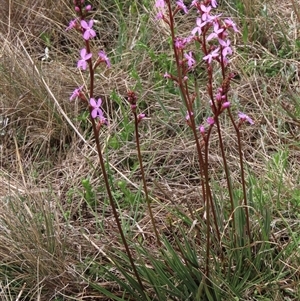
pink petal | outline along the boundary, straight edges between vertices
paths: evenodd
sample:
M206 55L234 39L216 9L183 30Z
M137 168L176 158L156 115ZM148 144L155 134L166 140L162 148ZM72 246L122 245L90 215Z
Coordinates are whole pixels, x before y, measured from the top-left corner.
M87 60L91 58L92 57L92 53L88 53L90 54L86 54L84 58L84 60Z
M100 97L97 102L97 107L99 108L100 107L102 103L102 99Z
M86 55L86 51L87 52L85 48L83 48L82 50L81 48L80 54L82 59L84 59Z
M83 37L85 40L89 40L89 39L91 35L89 30L86 30L83 35Z
M97 109L93 109L91 113L92 118L94 118L94 120L97 116Z
M91 98L90 100L90 104L92 107L96 107L97 106L96 102L94 98Z
M85 29L87 29L89 27L86 21L85 20L81 20L81 22L80 22L82 27Z

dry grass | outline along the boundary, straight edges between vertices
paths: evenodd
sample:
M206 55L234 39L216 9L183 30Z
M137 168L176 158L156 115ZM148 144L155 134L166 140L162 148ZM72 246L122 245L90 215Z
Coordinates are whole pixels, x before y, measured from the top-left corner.
M93 292L80 277L88 271L84 263L92 258L104 263L110 260L105 251L111 247L120 248L114 224L101 186L98 192L100 201L95 209L87 206L82 193L82 179L89 178L92 185L99 185L97 158L89 122L76 118L86 110L80 104L68 101L71 91L85 79L75 67L81 43L76 34L64 31L73 13L65 1L31 1L12 0L4 2L3 11L6 17L1 19L0 28L2 44L0 52L1 83L0 88L0 115L10 119L0 142L0 288L2 300L18 300L18 293L20 300L49 300L58 296L72 296L76 300L81 300ZM163 82L155 79L154 73L165 72L154 66L147 49L136 47L141 32L146 36L144 40L159 54L165 50L170 55L167 42L168 32L162 23L153 23L152 18L143 25L142 20L156 13L141 5L122 11L127 27L125 31L118 30L123 23L116 18L118 12L114 0L107 6L101 4L93 14L99 25L100 36L93 46L95 52L101 47L105 48L115 62L111 70L101 70L96 78L96 95L105 99L105 108L110 124L101 134L103 145L109 156L111 169L115 179L125 181L128 189L135 193L139 188L140 171L132 171L134 159L137 155L133 140L122 143L117 150L111 147L108 139L122 132L124 113L121 106L112 101L110 96L113 89L126 108L125 98L126 90L135 86L145 104L143 109L149 117L141 126L141 139L148 184L155 201L153 205L156 219L161 229L166 230L168 207L190 204L195 209L202 208L198 190L196 151L182 114L182 104L171 88L162 89ZM246 161L251 170L262 183L272 182L276 189L276 177L268 179L269 162L278 151L288 150L288 166L285 170L282 206L285 210L293 205L289 203L290 192L294 189L299 189L299 121L289 117L284 108L294 113L298 107L289 100L299 93L299 60L294 41L298 38L299 24L291 3L268 1L268 9L273 18L260 16L257 12L260 6L258 2L247 22L262 24L259 28L259 43L255 40L245 46L240 36L236 42L236 53L231 67L239 72L239 80L232 85L231 93L235 108L247 112L255 121L254 127L243 128L244 153ZM143 205L125 204L122 213L124 224L130 227L150 245L155 242L150 229L150 221ZM211 177L223 188L224 176L216 137L212 137L211 149L216 149L210 156ZM228 121L224 120L225 149L230 155L230 166L233 171L238 167L236 145L232 129L227 127ZM43 33L51 39L50 56L52 61L42 61L46 44ZM290 47L291 56L279 56L282 40L286 40ZM122 51L118 52L120 33L129 34ZM294 274L299 274L296 260L291 260L288 264L295 268ZM188 24L181 23L180 31L188 30ZM134 68L141 78L136 79L131 73ZM205 89L203 85L200 92L205 101ZM100 237L98 230L103 227L105 235ZM233 172L234 180L239 182L239 175ZM294 222L297 217L289 215ZM274 70L276 74L267 75Z

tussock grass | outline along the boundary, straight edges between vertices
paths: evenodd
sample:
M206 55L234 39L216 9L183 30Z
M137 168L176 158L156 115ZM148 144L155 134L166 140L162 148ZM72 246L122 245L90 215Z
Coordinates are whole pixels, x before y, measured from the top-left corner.
M74 34L64 31L73 14L66 1L24 1L10 0L3 7L6 17L0 22L0 34L3 42L0 50L1 94L0 115L10 119L0 140L0 288L2 300L70 300L83 300L89 296L101 299L100 293L89 285L89 280L118 293L117 285L106 281L101 267L111 264L111 250L122 250L101 181L90 123L84 116L85 108L79 103L69 102L70 93L81 83L84 77L76 68L78 50L84 46ZM202 219L195 147L191 140L191 135L184 121L185 111L173 85L165 82L160 75L173 69L168 41L168 31L164 24L153 20L156 13L148 1L108 1L95 1L96 10L92 12L99 35L92 46L94 53L101 47L107 51L113 63L113 69L97 71L95 95L103 97L105 112L109 118L109 126L101 134L105 155L109 156L111 176L114 180L114 196L118 202L124 227L132 240L139 239L150 250L154 245L154 238L151 233L149 218L141 201L140 174L136 166L136 152L131 121L125 97L127 89L135 89L141 98L141 110L149 116L141 125L141 139L148 184L152 194L155 218L170 241L174 242L170 225L183 227L188 233L190 225L179 222L177 208L187 215L197 212ZM233 106L247 112L255 121L254 127L243 128L244 154L249 171L248 183L253 183L253 202L269 209L272 219L273 235L270 239L282 257L277 257L272 253L274 264L270 270L275 273L282 271L272 283L256 280L242 292L243 300L284 300L296 300L299 296L299 226L300 193L299 180L299 129L300 121L299 98L299 44L297 15L293 2L223 1L222 8L236 14L243 34L236 39L236 54L232 61L232 68L239 74L231 89ZM211 176L223 199L227 200L217 141L213 136L211 148L216 150L210 157ZM235 182L240 182L239 175L234 173L238 155L232 129L227 127L228 121L224 120L226 153L230 154L230 166ZM81 182L88 178L94 196L89 198ZM206 102L204 80L199 89L204 105ZM189 24L182 22L180 29L183 34L190 30ZM258 214L253 223L259 233L259 221L264 218ZM42 60L45 54L45 47L49 48L50 60ZM199 120L207 117L205 106Z

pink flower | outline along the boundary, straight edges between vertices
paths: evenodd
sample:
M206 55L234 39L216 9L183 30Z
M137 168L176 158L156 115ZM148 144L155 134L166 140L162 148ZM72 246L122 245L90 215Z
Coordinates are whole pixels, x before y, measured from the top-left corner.
M102 100L100 97L96 103L96 100L93 98L91 98L90 101L90 105L91 105L93 109L91 113L92 118L100 117L98 118L103 119L104 118L103 116L103 112L100 107L101 107L102 101Z
M224 31L224 28L221 27L220 29L219 24L220 23L216 22L214 24L214 31L207 37L207 41L212 40L210 39L218 38L220 34Z
M190 120L190 116L188 111L185 118L187 122L188 121ZM195 115L193 114L195 113L191 112L191 116Z
M202 125L200 125L199 128L200 133L203 134L205 133L205 127Z
M246 121L250 123L250 125L253 125L254 123L252 119L247 115L241 112L240 113L239 111L238 116L240 119L241 122Z
M219 47L217 48L207 55L202 58L207 61L210 65L211 63L211 61L215 58L219 56L219 53L218 53L220 49Z
M215 122L215 121L213 117L209 117L207 118L207 122L211 127Z
M81 87L79 87L73 91L70 97L70 101L71 101L76 98L80 96L81 91L83 87L82 85Z
M193 57L192 51L188 52L190 53L185 53L184 56L187 60L187 63L189 67L190 68L194 67L193 66L196 62L194 58Z
M222 95L222 88L219 88L219 89L215 97L216 99L216 101L220 102L225 99L225 95Z
M138 120L138 122L139 122L146 117L146 115L142 113L137 116Z
M186 38L176 37L175 42L175 47L178 49L184 49L185 47L191 40L190 38Z
M89 40L91 38L95 37L96 35L95 31L92 29L93 23L95 21L91 20L90 20L88 24L85 20L81 20L81 25L83 29L85 29L83 36L85 40Z
M85 8L86 11L90 11L92 8L92 6L91 5L87 5Z
M207 8L205 5L201 4L200 6L202 13L202 20L204 21L208 21L210 18L210 12L212 8L211 6L207 6Z
M66 29L67 32L69 30L76 27L77 23L77 19L73 19L75 20L71 20L69 23L69 25Z
M210 22L211 23L216 21L222 14L217 14L219 15L213 15L215 16L209 15L207 21L205 22Z
M237 27L235 23L229 18L228 19L224 19L226 20L224 21L228 28L231 28L229 27L234 28L232 29L236 32L240 32Z
M193 36L197 35L196 34L197 32L199 37L200 36L202 32L202 27L203 27L208 23L206 22L202 22L202 19L201 18L197 18L196 22L197 26L193 29L191 33L192 33Z
M165 1L163 0L156 0L155 7L158 8L159 11L158 12L156 16L156 19L159 20L163 19L164 17L164 13Z
M222 56L225 57L229 54L230 55L232 55L232 51L233 52L231 47L230 46L230 42L231 44L230 40L227 40L226 42L220 39L219 38L219 42L222 47L223 47L222 52Z
M185 14L189 13L188 12L188 10L186 6L183 1L184 0L180 0L176 2L177 6L184 11Z
M102 51L99 51L98 55L99 55L100 60L105 62L106 63L108 68L110 68L111 64L109 59L104 51L100 50Z
M156 16L157 21L158 20L162 20L164 16L162 12L158 12Z
M155 7L158 8L164 8L165 4L165 1L163 0L157 0L155 4Z
M165 72L164 77L165 78L167 79L172 77L171 76L169 73Z
M196 7L199 2L198 0L193 0L191 4L190 3L190 7L196 6L194 7Z
M92 53L88 53L87 55L87 52L85 48L83 48L80 52L81 57L81 61L80 59L77 64L77 68L82 68L80 69L86 70L87 66L87 62L86 61L90 59L92 57Z

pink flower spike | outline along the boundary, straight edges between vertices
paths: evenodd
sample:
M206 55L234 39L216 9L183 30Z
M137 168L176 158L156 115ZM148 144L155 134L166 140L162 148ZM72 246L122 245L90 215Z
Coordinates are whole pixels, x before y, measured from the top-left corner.
M92 6L91 5L87 5L85 8L86 11L90 11L92 8Z
M220 55L218 54L220 53L218 53L220 49L219 47L217 48L207 55L202 58L207 61L210 65L211 64L212 60Z
M82 85L81 87L79 87L73 91L70 97L70 101L71 101L80 96L81 91L83 87Z
M83 48L80 52L81 57L81 61L80 59L77 64L77 68L81 68L82 70L86 70L87 66L87 62L86 61L90 59L92 57L92 53L88 53L87 55L87 52L85 48Z
M85 20L81 20L81 25L83 29L85 29L83 36L85 40L89 40L89 39L94 37L96 36L96 32L92 29L93 23L95 21L91 20L90 20L88 24Z
M91 98L90 101L90 105L91 105L93 109L91 113L91 117L95 119L96 117L103 118L103 113L100 107L101 107L102 101L102 100L100 97L96 103L96 100L93 98Z
M247 115L241 112L238 113L238 117L239 117L241 121L246 121L250 123L250 125L253 125L254 123L252 119Z
M207 122L211 127L215 122L215 121L213 117L209 117L207 118Z
M185 53L184 56L187 60L188 67L191 68L195 65L196 62L194 58L193 57L192 51L188 52L190 53Z
M182 10L183 10L186 15L188 12L188 10L186 6L183 1L184 0L180 0L176 2L177 6Z
M101 50L98 54L100 59L106 63L108 68L112 67L111 66L111 65L110 61L105 52Z

